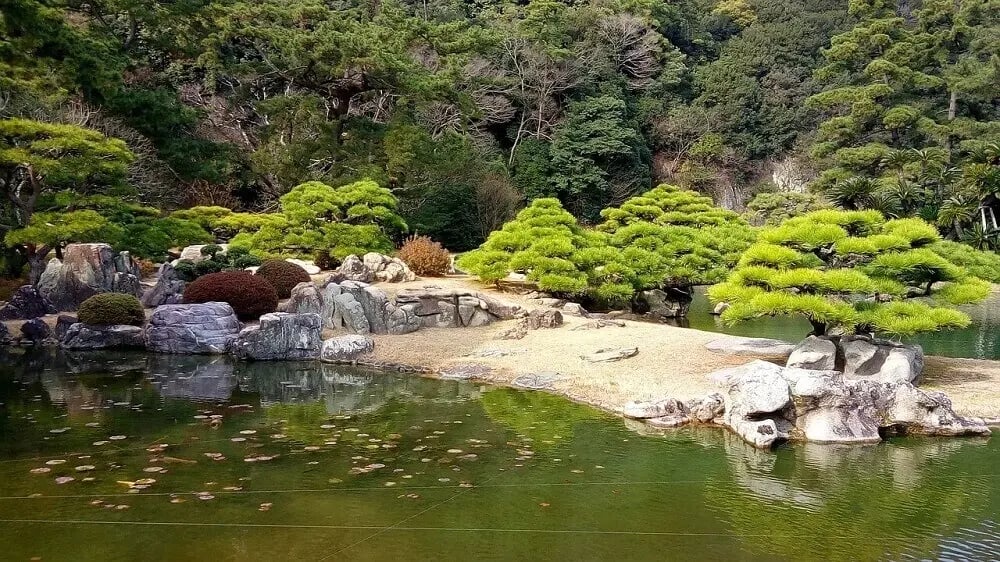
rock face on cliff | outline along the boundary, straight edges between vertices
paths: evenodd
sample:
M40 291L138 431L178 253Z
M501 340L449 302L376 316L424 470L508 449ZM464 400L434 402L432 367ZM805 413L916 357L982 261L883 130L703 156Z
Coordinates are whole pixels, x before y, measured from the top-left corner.
M726 389L723 423L748 442L759 448L768 448L787 439L834 443L864 443L879 442L884 434L910 434L952 436L971 435L989 435L989 430L981 419L961 417L954 412L950 401L943 393L922 390L905 381L884 382L871 379L853 380L836 371L783 367L763 361L754 361L745 365L716 372L710 376Z
M139 297L142 292L140 281L141 275L138 265L127 252L115 254L109 244L71 244L65 248L62 260L52 258L37 284L38 292L52 304L58 311L73 311L86 299L98 293L113 292L129 294Z
M181 304L183 301L183 293L187 283L179 277L174 267L171 264L165 263L160 267L156 284L150 289L144 293L141 299L141 303L148 308L153 308L167 304Z
M843 372L845 378L852 380L871 380L879 382L916 382L922 372L924 363L923 349L918 345L909 345L862 336L825 337L810 336L798 344L788 359L787 366L809 369L836 370Z
M211 302L200 304L166 305L158 307L153 313L145 330L147 348L151 351L163 353L188 354L218 354L225 353L229 345L237 336L240 331L241 325L230 305L226 303Z
M8 320L29 319L47 315L57 312L51 302L40 293L37 288L31 285L24 285L17 289L11 296L7 303L0 307L0 321Z
M127 325L120 325L100 326L81 323L75 323L68 328L60 340L63 348L70 350L130 349L145 349L144 333L142 327Z
M229 350L236 358L260 361L283 360L309 360L319 358L322 345L322 321L318 314L271 313L261 316L259 325L245 327L230 344Z
M419 289L406 289L396 296L395 302L398 307L419 320L419 325L426 327L469 327L486 325L496 321L522 317L527 313L521 307L502 302L487 295L476 291L441 289L427 287ZM561 324L561 314L559 318Z
M284 311L290 313L297 313L299 314L312 313L322 316L324 313L324 308L325 300L319 288L310 281L298 283L291 291L290 297L284 306Z

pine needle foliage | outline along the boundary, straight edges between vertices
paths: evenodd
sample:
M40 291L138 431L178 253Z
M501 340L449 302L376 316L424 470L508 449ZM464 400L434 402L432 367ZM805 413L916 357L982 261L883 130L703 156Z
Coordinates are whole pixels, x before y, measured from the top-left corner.
M731 305L722 315L723 321L732 324L763 316L798 315L807 317L817 335L838 331L850 333L876 333L904 337L924 332L963 327L969 324L969 317L952 306L980 302L990 293L989 284L973 275L958 263L972 264L986 270L991 260L941 242L934 226L918 219L887 220L875 211L820 210L787 220L776 227L761 232L759 241L744 251L735 269L724 282L712 287L708 294L714 302L727 302Z

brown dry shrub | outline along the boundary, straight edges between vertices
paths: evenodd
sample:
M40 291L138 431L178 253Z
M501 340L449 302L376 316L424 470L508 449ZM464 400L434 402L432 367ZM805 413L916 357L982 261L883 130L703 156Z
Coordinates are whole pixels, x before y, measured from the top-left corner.
M407 239L398 253L398 257L416 274L422 276L444 276L451 270L451 258L449 252L439 243L426 236L418 236L414 235Z

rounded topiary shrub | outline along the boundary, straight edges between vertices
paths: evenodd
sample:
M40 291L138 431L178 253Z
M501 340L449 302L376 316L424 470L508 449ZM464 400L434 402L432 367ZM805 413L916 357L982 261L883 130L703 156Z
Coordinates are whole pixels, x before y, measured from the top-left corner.
M232 307L239 318L245 321L258 319L261 315L276 311L278 303L278 296L273 286L264 279L244 271L223 271L202 276L188 284L184 292L184 303L226 302Z
M95 325L128 325L141 326L145 320L145 311L139 300L133 295L114 293L101 293L88 298L78 307L78 320L83 323Z
M408 238L398 253L398 257L416 274L422 276L444 276L451 270L451 258L449 252L439 243L426 236L413 236Z
M299 265L283 260L270 260L263 263L257 270L255 275L265 280L273 286L277 292L279 298L284 299L289 297L293 288L298 284L304 282L310 282L311 278L307 272Z

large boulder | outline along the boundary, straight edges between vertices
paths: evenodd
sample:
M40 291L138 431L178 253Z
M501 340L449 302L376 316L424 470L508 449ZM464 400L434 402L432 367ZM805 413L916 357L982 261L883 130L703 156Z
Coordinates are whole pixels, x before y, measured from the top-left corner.
M401 259L388 256L372 252L364 255L362 259L364 264L373 274L376 281L391 283L398 283L412 281L417 277Z
M60 342L63 341L71 326L79 322L78 318L76 316L64 314L60 314L57 318L54 333L56 340Z
M326 362L337 363L351 361L364 354L373 351L374 347L374 342L370 337L354 334L331 338L323 342L320 357L321 361Z
M174 267L168 263L164 263L160 267L155 285L144 293L141 299L141 303L148 308L153 308L167 304L181 304L183 301L183 293L187 283L177 273Z
M292 290L289 299L285 305L284 310L289 313L302 314L310 313L320 315L322 319L324 312L324 299L318 287L313 282L300 282Z
M319 291L322 304L320 315L324 322L325 328L336 328L334 320L336 312L336 303L335 299L342 291L339 285L328 278L325 285Z
M353 295L349 293L341 293L334 296L335 310L333 318L333 328L338 329L344 329L355 334L368 334L372 332L371 327L365 314L365 310Z
M173 261L172 265L176 265L180 261L189 261L197 263L198 262L209 259L209 256L204 255L201 250L208 245L191 245L186 247L182 250L178 259ZM225 255L228 248L228 244L217 244L221 249L218 255Z
M95 244L71 244L64 249L62 261L54 257L48 264L37 285L39 293L45 298L59 311L73 311L86 299L98 293L113 292L129 294L139 297L142 293L140 268L127 252L115 254L108 244L97 243Z
M831 370L835 369L837 357L837 347L836 343L827 338L822 338L814 336L809 336L797 345L788 358L786 366L805 369L824 370Z
M396 296L394 304L416 318L421 326L446 328L455 327L471 327L487 325L496 321L522 317L527 313L519 306L503 302L476 291L445 289L428 286L423 288L405 289ZM557 310L552 312L557 314L561 317Z
M389 299L385 292L374 286L365 283L353 281L346 281L340 284L342 292L352 295L362 307L372 333L379 334L388 333L387 320L389 312Z
M145 349L144 333L142 327L127 325L114 325L102 326L79 323L74 323L67 331L61 340L62 347L69 350L131 349Z
M239 334L241 325L230 305L226 303L211 302L199 304L165 305L158 307L153 313L144 333L149 351L164 353L187 354L218 354L225 353L229 345Z
M14 291L7 303L0 307L0 321L10 320L29 319L47 315L57 312L51 302L41 294L37 288L31 285L24 285Z
M309 360L319 358L322 345L322 321L318 314L270 313L260 317L259 325L245 327L230 344L230 353L241 359L264 361L279 360Z
M924 357L922 348L918 345L908 345L860 336L842 336L838 343L844 358L844 376L848 379L865 379L883 382L915 382L919 377L924 367Z
M754 338L735 336L726 336L712 340L705 344L705 348L712 352L729 355L744 356L775 357L788 357L795 347L794 345L780 340L764 338Z

